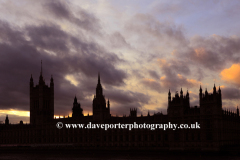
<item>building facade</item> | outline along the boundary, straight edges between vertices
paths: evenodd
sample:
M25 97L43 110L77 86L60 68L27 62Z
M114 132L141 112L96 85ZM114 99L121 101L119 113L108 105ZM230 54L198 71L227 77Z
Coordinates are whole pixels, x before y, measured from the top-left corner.
M240 127L239 108L234 112L222 109L222 100L220 86L217 90L214 84L213 93L208 93L207 89L204 94L200 85L199 100L200 106L190 107L189 92L184 95L181 88L180 95L176 92L173 98L169 89L168 96L168 105L167 114L157 113L153 115L142 116L137 116L137 108L130 109L129 116L118 117L110 115L110 101L105 99L99 75L95 94L92 105L93 115L84 116L82 112L83 111L75 95L72 111L72 117L54 118L54 83L51 76L49 88L45 83L41 71L38 85L34 86L33 77L30 78L30 124L23 124L22 120L19 124L10 124L8 115L5 120L5 124L0 124L0 146L50 146L71 145L89 149L93 148L112 149L142 149L165 150L219 150L223 147L230 146L240 146ZM200 129L178 129L174 130L170 129L165 130L161 129L149 130L151 129L107 129L92 129L66 128L58 129L56 126L57 122L61 122L64 124L89 124L90 121L93 124L133 124L134 122L138 124L168 124L169 122L173 124L193 124L197 122L200 124Z

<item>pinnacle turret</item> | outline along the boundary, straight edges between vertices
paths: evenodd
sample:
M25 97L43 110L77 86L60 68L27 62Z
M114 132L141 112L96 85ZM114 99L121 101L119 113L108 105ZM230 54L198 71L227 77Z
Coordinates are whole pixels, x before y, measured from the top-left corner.
M99 97L97 96L102 95L102 88L100 80L100 73L98 73L98 83L96 89L96 96Z

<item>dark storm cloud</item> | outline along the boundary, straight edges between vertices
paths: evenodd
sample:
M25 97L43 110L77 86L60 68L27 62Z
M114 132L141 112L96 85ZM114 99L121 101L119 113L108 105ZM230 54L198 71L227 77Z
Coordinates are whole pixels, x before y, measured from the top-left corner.
M0 20L0 39L2 39L4 43L18 44L23 42L23 43L26 41L23 41L23 33L18 30L20 28L10 26L6 21Z
M180 74L188 75L190 74L190 70L188 65L185 61L181 60L177 60L171 59L172 60L168 60L167 63L168 64L163 64L162 68L165 74L166 74L170 72L174 72ZM161 63L160 65L162 65Z
M78 8L77 15L76 17L71 11L71 4L64 1L56 1L52 0L44 4L43 6L46 7L46 10L53 14L57 18L66 20L72 23L77 25L82 28L86 30L96 32L94 33L99 33L100 28L101 30L98 19L93 15L80 8Z
M124 80L128 76L121 70L116 68L116 64L123 62L118 56L113 53L108 53L104 48L93 42L89 42L82 38L78 38L64 31L57 25L51 23L38 25L29 25L24 28L19 29L3 21L0 21L0 55L1 57L0 62L1 80L0 84L1 88L0 95L0 103L1 109L7 109L12 108L22 110L29 110L29 83L30 75L33 73L34 85L38 84L38 80L40 73L40 61L43 60L43 75L47 84L49 85L51 75L53 75L55 86L55 111L59 114L58 109L65 113L71 111L72 101L76 93L80 102L83 101L83 105L90 108L85 97L94 93L94 90L89 91L88 88L94 88L97 83L97 76L98 70L101 74L101 81L107 85L124 85ZM81 79L80 84L77 88L64 78L68 74L78 75L80 72L83 75ZM71 50L69 46L72 46L76 51L74 54ZM94 81L94 85L89 83ZM80 87L85 86L83 89Z
M147 105L151 97L145 94L138 92L126 91L118 89L107 89L104 93L106 98L109 99L110 102L111 113L111 114L116 115L123 115L123 114L128 116L130 112L130 108L137 108L139 112L146 103ZM115 104L113 105L111 105L111 104Z
M43 25L45 24L38 26L27 26L26 29L28 33L28 37L29 35L31 40L30 43L31 43L35 46L40 48L43 49L52 51L59 55L60 53L62 54L67 53L69 52L69 48L67 46L67 41L69 36L65 32L61 30L59 26L53 24Z
M126 91L122 90L110 89L112 90L106 90L105 93L106 93L105 95L112 101L118 103L126 104L133 103L140 103L147 104L150 99L150 96L144 94L139 92Z
M225 99L231 100L238 99L240 98L240 90L238 88L224 87L225 88L221 88L222 92L222 98Z
M148 72L151 77L157 80L159 80L160 77L157 72L153 70L149 70Z
M150 79L144 79L140 82L144 85L151 89L156 91L160 93L167 91L169 88L174 90L178 90L181 87L185 87L190 88L194 86L196 86L196 80L187 79L187 78L182 75L188 75L190 74L190 70L188 65L182 61L180 60L168 60L170 61L159 59L159 63L160 69L162 73L162 77L159 79L154 80ZM153 74L155 73L150 70L149 74Z
M213 71L219 71L223 69L224 69L225 65L227 62L234 63L238 63L240 60L240 38L238 37L231 36L227 37L215 35L211 35L213 36L207 37L196 36L192 38L189 45L185 47L185 49L180 51L176 53L177 58L188 57L188 63L192 65L196 65L197 64L202 66L200 67L206 68Z
M65 18L67 19L71 17L71 13L68 5L66 5L68 4L60 1L50 1L43 6L45 6L57 17L61 18Z
M156 81L154 81L147 79L143 79L141 82L142 84L152 90L154 90L160 93L164 92L163 89L163 88L160 83L160 80Z

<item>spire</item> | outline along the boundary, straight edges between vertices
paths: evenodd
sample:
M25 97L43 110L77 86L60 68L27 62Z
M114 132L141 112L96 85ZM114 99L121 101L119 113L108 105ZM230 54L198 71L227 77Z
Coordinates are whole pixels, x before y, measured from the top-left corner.
M6 125L10 124L9 123L8 115L6 115L5 124Z
M33 80L32 75L31 73L30 82L30 87L33 87Z
M41 76L42 74L42 59L41 61Z
M100 73L98 71L98 84L100 84Z
M181 99L183 96L183 92L181 87L180 95Z
M96 89L96 96L99 97L97 96L102 95L102 87L100 81L100 73L98 73L98 83Z
M237 105L237 115L239 118L239 110Z
M75 94L74 103L77 103L77 99Z
M214 82L213 93L216 93L216 89L215 84Z
M42 74L42 59L41 61L41 70L39 80L39 84L42 83L40 84L44 83L43 77Z
M107 107L110 108L110 103L108 98Z
M31 75L30 81L33 81L32 74Z
M148 109L148 116L150 116L149 111Z
M171 93L169 88L168 98L168 102L172 101L171 100Z
M221 93L220 84L219 87L218 92Z

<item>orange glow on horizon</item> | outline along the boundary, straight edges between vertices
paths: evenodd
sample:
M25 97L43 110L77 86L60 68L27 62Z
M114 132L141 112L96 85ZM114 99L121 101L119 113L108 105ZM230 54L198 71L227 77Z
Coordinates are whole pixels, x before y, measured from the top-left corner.
M28 111L24 111L11 109L9 110L0 110L0 115L14 115L26 117L30 117L30 112Z

